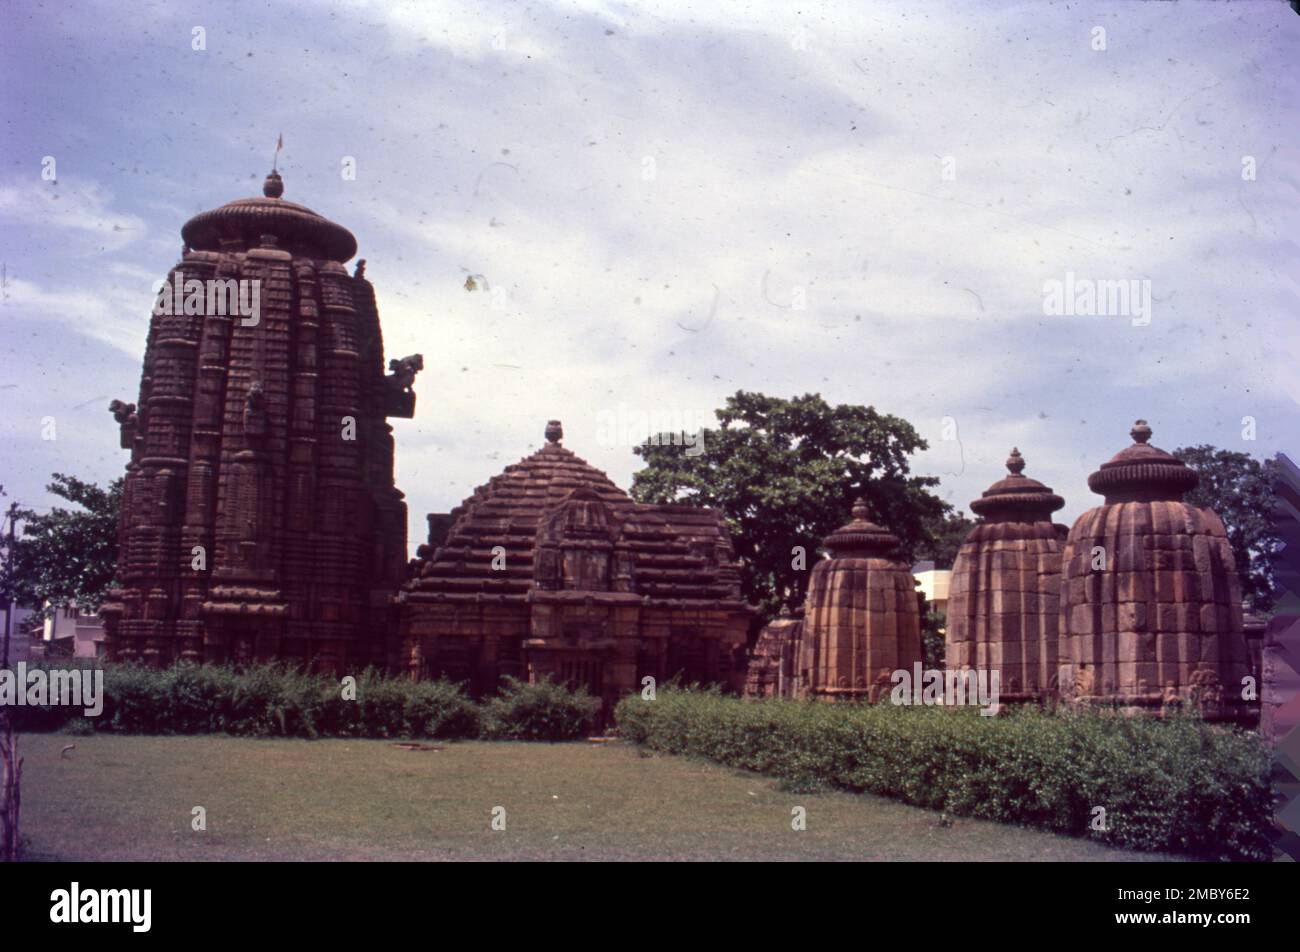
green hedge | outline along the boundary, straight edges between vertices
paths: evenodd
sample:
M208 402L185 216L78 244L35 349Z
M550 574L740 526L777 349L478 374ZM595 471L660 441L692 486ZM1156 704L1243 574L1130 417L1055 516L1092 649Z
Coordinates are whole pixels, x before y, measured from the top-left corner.
M583 693L575 693L547 678L541 682L529 683L508 676L498 696L489 700L484 705L483 733L489 738L528 740L570 740L587 736L601 702Z
M533 686L510 680L500 696L478 704L466 695L461 685L446 681L413 681L366 670L356 675L355 700L344 699L340 680L279 665L259 665L238 669L226 666L186 665L157 669L130 665L104 664L104 707L100 717L84 718L81 708L54 706L9 708L20 731L116 732L134 734L178 734L223 733L253 737L512 738L531 740L567 740L584 736L600 703L587 695L549 682ZM41 667L60 667L52 661Z
M693 755L805 785L827 785L857 792L870 792L950 814L1034 826L1130 849L1168 851L1221 860L1263 860L1271 858L1271 753L1255 734L1211 726L1191 716L1159 719L1100 712L1052 713L1028 708L986 718L973 709L820 703L782 700L746 701L712 692L661 690L652 702L633 695L619 703L615 716L623 737L657 751ZM1106 831L1092 830L1093 807L1105 808Z

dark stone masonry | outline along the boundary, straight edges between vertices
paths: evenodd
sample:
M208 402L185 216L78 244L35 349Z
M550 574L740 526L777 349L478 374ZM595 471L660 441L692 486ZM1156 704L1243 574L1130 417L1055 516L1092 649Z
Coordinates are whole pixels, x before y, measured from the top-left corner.
M235 280L258 305L255 317L215 307L199 290L191 308L154 307L137 404L113 403L123 447L130 450L121 512L118 587L101 611L113 657L150 663L287 659L335 673L389 662L391 597L406 573L406 507L393 479L393 441L386 417L412 417L418 357L396 362L387 376L374 290L361 271L351 276L342 264L356 253L356 240L347 230L305 207L283 200L280 175L271 173L261 198L239 200L193 217L181 230L186 245L167 282L183 293L196 282Z

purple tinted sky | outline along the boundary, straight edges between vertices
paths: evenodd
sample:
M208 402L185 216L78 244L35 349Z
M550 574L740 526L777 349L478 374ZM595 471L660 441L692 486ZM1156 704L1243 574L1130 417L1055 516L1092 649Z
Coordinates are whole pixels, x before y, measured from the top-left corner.
M1163 448L1204 441L1265 456L1300 443L1296 286L1300 21L1285 3L873 4L742 5L331 3L298 5L171 3L129 11L119 2L44 5L10 0L0 41L0 218L3 483L13 499L47 505L42 486L54 470L106 482L125 464L106 402L135 399L152 286L177 259L180 226L193 212L257 192L281 130L286 194L353 229L377 289L389 355L425 354L416 420L396 422L398 481L411 506L412 546L423 536L423 513L446 508L540 443L546 418L564 419L568 445L626 486L637 463L627 446L601 445L599 411L667 412L698 419L740 387L784 396L812 391L907 417L932 443L915 468L942 477L942 492L962 507L998 476L1012 444L1067 501L1066 520L1094 504L1085 475L1124 445L1134 417L1149 418ZM1092 279L1150 279L1154 306L1148 327L1122 317L1045 317L1043 283L1070 273ZM486 275L499 297L465 292L466 274ZM40 179L42 157L56 157L57 184ZM1257 419L1258 440L1242 441L1242 417ZM343 156L357 159L356 181L340 177ZM57 440L41 440L45 416L56 418ZM956 420L958 441L943 441L943 418ZM192 29L202 26L207 50L191 49ZM1254 157L1257 179L1242 180L1244 156ZM1093 50L1094 27L1106 29L1106 50Z

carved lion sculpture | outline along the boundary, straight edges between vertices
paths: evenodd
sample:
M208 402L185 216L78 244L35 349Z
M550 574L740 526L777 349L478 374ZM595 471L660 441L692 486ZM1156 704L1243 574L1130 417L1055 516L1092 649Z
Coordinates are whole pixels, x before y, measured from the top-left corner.
M390 377L388 378L394 388L404 391L409 391L413 385L416 375L424 368L422 354L415 354L399 359L391 359L389 363Z

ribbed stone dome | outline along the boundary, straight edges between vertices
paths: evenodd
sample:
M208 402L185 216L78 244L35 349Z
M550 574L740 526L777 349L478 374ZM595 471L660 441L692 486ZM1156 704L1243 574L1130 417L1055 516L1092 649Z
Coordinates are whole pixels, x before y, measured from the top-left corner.
M1025 462L1018 449L1014 447L1006 463L1009 475L991 485L978 500L971 502L970 507L972 511L990 521L1032 514L1045 516L1063 507L1065 501L1040 482L1022 475Z
M192 217L182 228L182 237L193 250L220 251L233 244L246 249L262 246L267 235L275 236L278 247L303 256L346 262L357 253L357 242L351 232L309 208L283 200L283 179L273 171L263 185L264 198L239 199Z
M868 509L863 499L858 497L851 510L852 520L829 534L823 541L823 546L836 558L864 557L889 553L899 545L898 537L867 519Z
M1183 463L1168 453L1148 444L1153 432L1145 420L1137 420L1130 433L1135 443L1123 450L1089 476L1088 485L1093 492L1104 495L1108 502L1119 502L1128 499L1157 499L1180 500L1184 494L1198 486L1199 477Z

